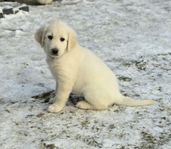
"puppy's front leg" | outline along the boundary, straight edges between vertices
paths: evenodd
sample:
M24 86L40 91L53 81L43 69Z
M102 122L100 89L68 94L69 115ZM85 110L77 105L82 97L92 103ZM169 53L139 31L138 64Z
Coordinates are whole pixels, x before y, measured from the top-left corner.
M56 94L54 103L53 104L49 106L48 111L51 112L57 112L61 111L64 107L67 101L72 90L72 84L74 83L64 82L58 82L56 90Z

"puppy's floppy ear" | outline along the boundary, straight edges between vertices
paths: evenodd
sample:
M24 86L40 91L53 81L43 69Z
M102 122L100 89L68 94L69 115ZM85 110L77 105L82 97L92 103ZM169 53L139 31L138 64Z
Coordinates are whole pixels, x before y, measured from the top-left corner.
M43 26L37 30L35 34L35 39L43 48L44 42L45 28L45 27Z
M75 47L77 43L77 35L75 31L71 28L69 28L68 35L68 42L67 49L68 51Z

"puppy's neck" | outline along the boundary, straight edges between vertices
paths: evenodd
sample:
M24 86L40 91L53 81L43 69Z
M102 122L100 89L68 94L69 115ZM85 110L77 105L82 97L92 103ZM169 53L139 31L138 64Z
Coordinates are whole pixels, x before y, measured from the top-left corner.
M55 57L54 57L47 55L46 59L47 63L51 63L55 61L55 60L59 58Z

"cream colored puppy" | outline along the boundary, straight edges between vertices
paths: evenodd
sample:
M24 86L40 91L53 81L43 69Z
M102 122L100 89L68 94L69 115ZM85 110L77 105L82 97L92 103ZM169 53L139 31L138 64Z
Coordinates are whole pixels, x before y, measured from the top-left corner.
M103 110L114 104L132 106L138 106L151 105L155 103L153 100L135 100L128 97L122 95L119 90L118 83L116 77L110 69L105 65L103 61L98 58L94 53L87 49L80 46L77 40L77 36L74 30L64 23L60 21L55 21L46 26L42 27L36 32L35 37L36 41L40 43L44 50L47 56L47 62L54 77L56 79L57 85L55 101L52 105L49 106L49 112L57 112L61 111L64 107L66 103L71 92L78 94L83 95L86 101L81 101L76 104L76 107L83 109L99 110Z

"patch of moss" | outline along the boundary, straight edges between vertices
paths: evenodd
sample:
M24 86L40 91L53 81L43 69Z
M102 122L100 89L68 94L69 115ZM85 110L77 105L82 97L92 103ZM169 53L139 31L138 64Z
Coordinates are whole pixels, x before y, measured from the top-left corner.
M93 137L85 137L84 139L83 137L83 142L84 142L88 145L93 146L97 148L102 148L103 146L104 145L100 142L96 141L97 140Z
M141 133L143 142L142 143L139 147L138 145L138 149L156 149L157 141L157 139L151 134L147 132L143 131Z
M133 61L133 62L139 71L140 70L146 70L147 61L146 63L144 60L139 60L141 61Z

